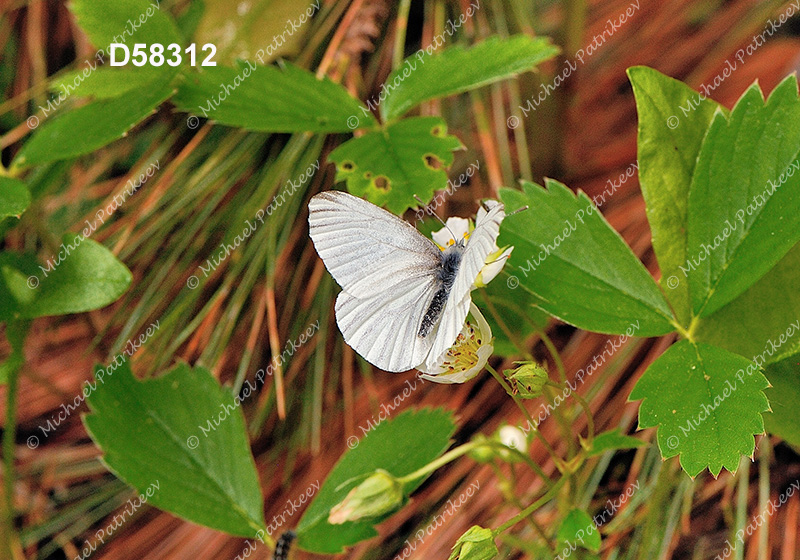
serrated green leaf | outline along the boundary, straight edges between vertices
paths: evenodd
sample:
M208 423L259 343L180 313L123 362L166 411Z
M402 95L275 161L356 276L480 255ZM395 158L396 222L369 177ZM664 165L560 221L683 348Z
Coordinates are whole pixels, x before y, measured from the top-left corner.
M396 477L408 475L429 463L443 453L449 445L455 427L451 414L443 409L405 411L394 418L381 423L362 437L360 441L337 462L297 526L298 546L305 550L322 554L334 554L349 546L377 535L370 521L350 522L339 525L332 525L327 522L329 511L347 495L350 490L361 482L360 476L372 473L377 469L384 469ZM423 482L424 477L404 487L406 495L410 494Z
M713 314L698 321L695 333L696 340L718 346L751 359L761 355L766 363L773 363L800 350L800 291L793 288L800 277L800 244L798 244L772 269L745 292Z
M446 123L440 117L417 117L402 120L379 131L369 132L361 137L353 138L336 148L328 157L337 164L336 181L346 180L349 192L356 196L362 197L379 206L384 206L394 214L401 214L411 207L418 205L414 198L414 194L427 204L433 197L434 193L447 187L447 170L455 159L452 152L463 147L459 139L447 133Z
M266 532L259 481L247 438L243 415L230 392L222 388L206 369L180 364L161 378L136 381L126 361L120 368L103 373L96 371L96 387L88 398L91 413L84 417L84 423L92 438L104 453L103 461L120 478L141 492L157 482L160 487L148 501L153 505L192 522L235 535L254 537L258 531Z
M95 47L102 50L101 54L108 55L108 46L112 43L122 43L132 48L135 43L153 44L158 43L166 46L172 43L182 43L182 38L169 14L162 9L160 0L72 0L69 5L81 28ZM154 72L164 71L163 66L159 69L146 65L143 69L149 67Z
M437 54L429 54L422 50L408 58L385 81L388 94L380 107L381 113L385 120L393 121L424 101L448 96L460 93L515 76L522 72L533 70L536 64L554 57L560 50L548 38L517 35L508 38L492 37L470 47L456 46L445 49Z
M548 179L546 189L531 183L523 183L524 192L508 189L501 190L501 197L509 212L526 205L530 209L505 219L498 242L500 246L511 245L515 247L505 269L511 276L505 280L509 288L527 290L538 299L536 305L559 319L584 329L602 333L642 336L662 335L672 331L669 306L651 276L618 234L605 220L588 197L582 191L576 196L565 185Z
M641 440L621 433L620 428L616 428L597 435L593 440L591 449L587 452L589 457L603 454L607 451L614 450L635 449L635 448L647 446L647 442Z
M652 234L652 243L662 274L660 283L681 322L687 325L690 315L688 283L678 267L686 264L687 212L690 186L702 141L717 109L725 111L721 106L685 85L651 68L640 66L629 68L627 72L633 88L638 114L638 155L639 179L646 206L647 217Z
M141 90L130 91L115 98L93 101L86 105L57 116L51 121L45 122L23 146L12 164L20 167L67 159L90 153L124 136L131 128L154 112L158 106L173 94L172 86L161 85Z
M740 356L710 345L682 340L672 346L650 365L631 392L630 401L644 399L640 405L639 424L640 429L658 426L657 439L662 457L667 458L679 455L681 466L692 478L706 468L716 477L723 468L735 473L742 455L752 456L755 444L753 435L765 432L762 413L768 410L769 406L763 391L768 385L767 380L754 363Z
M327 78L318 79L313 73L286 62L283 68L271 65L260 66L248 61L235 68L219 66L202 68L202 72L188 74L173 101L180 110L211 119L223 125L240 127L247 130L267 132L350 132L355 129L375 126L376 122L371 113L365 108L340 85Z
M80 69L69 72L53 80L48 88L55 93L65 96L69 94L77 97L91 97L97 99L110 99L132 91L153 86L157 81L152 72L147 72L135 67L112 68L108 67L100 67L90 72L88 68ZM165 83L169 80L164 77L161 83Z
M564 519L559 527L557 538L559 545L568 545L569 548L574 550L574 547L580 547L593 552L598 552L602 544L600 534L591 516L583 510L577 509L572 509Z
M795 76L790 76L775 88L766 103L758 85L752 86L739 100L728 118L721 111L716 114L701 148L690 191L688 213L687 268L693 314L702 317L710 315L741 294L772 268L800 239L800 100Z
M25 184L15 179L7 177L0 176L0 220L9 217L19 217L27 208L31 201L30 194Z
M765 391L770 403L771 411L764 414L765 427L768 432L777 435L792 445L800 447L800 353L766 367L765 374L770 383L771 387Z
M64 237L62 247L56 257L63 256L58 264L52 260L53 267L48 266L33 272L37 281L32 281L30 274L26 277L23 271L4 271L6 283L17 302L17 316L23 318L33 318L83 312L103 307L117 300L130 286L132 275L125 265L103 246L90 239L85 239L68 233Z

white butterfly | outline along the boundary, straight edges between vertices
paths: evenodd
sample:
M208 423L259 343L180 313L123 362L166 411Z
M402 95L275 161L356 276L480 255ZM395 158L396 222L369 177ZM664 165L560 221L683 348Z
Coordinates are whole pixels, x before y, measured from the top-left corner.
M495 251L500 225L505 216L504 205L495 201L486 201L486 212L479 215L475 228L471 233L443 250L402 219L360 198L338 191L327 191L314 196L309 203L310 236L329 272L342 288L335 305L337 323L347 343L373 365L390 372L401 372L426 364L433 364L453 345L465 322L471 303L470 291L488 256Z

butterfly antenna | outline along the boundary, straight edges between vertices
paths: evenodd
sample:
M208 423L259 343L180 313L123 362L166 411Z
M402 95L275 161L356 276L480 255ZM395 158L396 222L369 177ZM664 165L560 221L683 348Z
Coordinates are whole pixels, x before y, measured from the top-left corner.
M432 215L450 232L452 238L456 241L456 236L443 220L435 212L431 212L431 216ZM423 207L427 206L415 193L413 196L416 201Z

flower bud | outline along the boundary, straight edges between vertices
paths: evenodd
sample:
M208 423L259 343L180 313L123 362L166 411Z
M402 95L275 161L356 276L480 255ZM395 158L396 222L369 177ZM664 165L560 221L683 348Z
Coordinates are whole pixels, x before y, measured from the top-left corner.
M514 370L508 370L504 372L516 390L522 398L529 399L540 397L542 394L542 388L549 379L547 371L541 366L533 362L522 362L520 366Z
M499 554L498 548L495 544L491 530L483 528L479 526L473 526L459 538L453 548L448 560L490 560Z
M497 438L504 446L515 449L524 455L528 454L528 443L526 435L517 427L506 425L500 428L497 433ZM518 456L506 451L505 453L501 450L499 454L502 458L510 462L518 461Z
M492 446L488 443L488 439L482 434L477 434L472 438L472 442L481 443L485 445L480 445L469 452L468 456L478 463L490 463L494 458L496 453Z
M372 474L348 493L344 500L331 509L328 520L330 524L341 524L347 522L357 521L361 519L377 517L393 511L403 504L403 495L402 484L392 475L383 469L378 469Z

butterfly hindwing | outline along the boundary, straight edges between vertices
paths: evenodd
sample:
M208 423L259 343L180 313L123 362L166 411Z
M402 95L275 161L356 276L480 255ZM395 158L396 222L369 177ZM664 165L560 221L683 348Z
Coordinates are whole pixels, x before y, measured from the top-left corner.
M337 322L346 342L368 361L386 371L397 372L409 370L421 364L429 352L433 337L420 338L417 334L422 318L430 303L435 289L435 278L418 277L404 283L396 293L383 293L371 298L357 298L343 290L337 298L335 311Z

